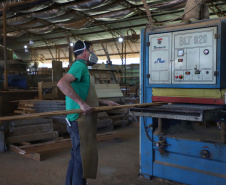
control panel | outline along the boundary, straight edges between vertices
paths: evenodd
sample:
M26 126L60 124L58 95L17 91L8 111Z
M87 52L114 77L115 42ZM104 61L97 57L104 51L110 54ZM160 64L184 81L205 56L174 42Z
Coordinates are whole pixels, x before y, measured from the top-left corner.
M149 83L156 84L160 84L158 83L165 84L170 84L171 82L171 65L172 51L171 53L172 34L170 33L163 33L165 34L160 34L150 35L149 40L150 38L149 57L149 68L150 76Z
M152 84L216 84L216 78L215 74L216 68L216 42L215 35L217 32L217 27L208 27L210 28L205 28L182 31L172 32L173 33L154 34L149 36L150 45L149 52L149 68L150 76L149 83Z

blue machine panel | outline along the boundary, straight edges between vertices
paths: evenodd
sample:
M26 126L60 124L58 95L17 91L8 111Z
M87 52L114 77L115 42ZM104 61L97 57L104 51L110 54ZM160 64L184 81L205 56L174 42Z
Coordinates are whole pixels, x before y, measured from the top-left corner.
M177 26L167 27L162 27L152 30L147 27L141 30L141 103L148 103L152 102L152 88L163 88L167 90L167 88L185 88L222 89L226 88L226 75L225 71L226 67L226 19L218 19L214 20L198 21L191 24L181 24ZM187 184L198 185L222 185L226 184L226 146L225 115L222 113L222 118L211 122L198 122L179 120L147 117L141 117L140 141L141 169L140 168L141 177L150 178L153 176L164 178ZM212 41L205 46L200 45L196 51L194 46L178 48L176 45L177 40L184 36L188 38L197 36L197 30L204 30L205 34L212 33ZM206 80L200 80L197 84L197 79L186 77L184 83L176 81L175 76L185 75L185 72L199 72L199 68L193 69L194 58L191 54L193 51L195 57L199 57L198 61L202 69L200 73L205 72L204 78L209 75ZM155 50L156 46L164 46L164 39L168 39L170 43L165 43L168 47ZM214 65L209 65L211 62L205 67L205 60L211 60L215 60ZM160 66L164 64L163 68L159 69L159 67L155 68L154 64ZM164 56L158 57L159 53L164 53L168 53ZM180 40L185 44L190 41L186 40ZM210 50L216 54L209 55ZM201 45L201 41L196 42ZM189 56L185 55L190 52Z

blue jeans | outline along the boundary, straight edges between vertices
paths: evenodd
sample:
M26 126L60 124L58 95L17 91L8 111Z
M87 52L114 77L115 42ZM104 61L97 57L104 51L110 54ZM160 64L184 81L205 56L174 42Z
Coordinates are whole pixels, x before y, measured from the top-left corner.
M81 157L80 152L80 142L78 125L77 121L71 121L71 126L67 126L68 131L71 137L72 146L71 153L71 158L69 162L66 178L66 185L86 185L86 179L82 178L83 172Z

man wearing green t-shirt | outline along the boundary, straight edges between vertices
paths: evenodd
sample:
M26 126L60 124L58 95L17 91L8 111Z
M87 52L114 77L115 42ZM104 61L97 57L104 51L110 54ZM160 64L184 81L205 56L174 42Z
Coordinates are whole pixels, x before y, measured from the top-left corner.
M98 100L96 93L93 79L90 75L87 66L95 65L98 59L93 52L92 43L85 41L77 41L74 46L74 53L76 60L70 69L68 73L61 78L57 85L60 89L66 96L66 110L78 109L81 108L84 113L82 114L69 114L66 119L68 122L68 131L71 137L72 144L71 157L68 168L66 179L66 185L86 185L86 178L96 178L97 164L96 134L96 130L97 114L92 112L92 107L96 107L100 104L114 106L120 104L107 100Z

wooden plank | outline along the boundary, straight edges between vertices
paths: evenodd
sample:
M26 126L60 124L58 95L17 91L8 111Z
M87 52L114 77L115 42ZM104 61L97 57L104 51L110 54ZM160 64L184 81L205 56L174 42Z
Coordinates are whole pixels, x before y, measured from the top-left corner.
M108 118L109 117L107 113L105 112L99 112L98 114L98 118L101 118L99 119L104 118Z
M97 123L97 128L99 128L108 127L112 125L112 120L110 119L105 119L103 120L98 120Z
M75 109L71 110L67 110L55 111L49 112L35 113L24 115L8 116L0 117L0 121L14 120L29 119L44 117L60 115L72 114L77 113L82 113L84 112L80 109ZM97 107L93 107L93 112L97 112L113 110L128 108L137 107L147 107L161 105L166 104L168 103L162 102L158 102L154 103L147 103L135 104L131 104L116 106L107 106Z
M43 96L42 91L43 86L42 88L43 85L43 82L41 81L42 82L38 82L38 97L41 101L43 99L42 94Z
M110 116L109 118L113 120L114 121L120 120L127 119L128 116L126 114L122 114L120 115Z
M18 148L25 149L33 147L37 147L45 145L51 145L51 144L64 142L71 141L71 139L58 139L61 137L57 138L57 140L45 142L34 144L25 146L21 146Z
M26 152L18 147L14 145L10 145L10 150L13 152L21 155L32 159L37 161L41 161L41 155L38 153L34 153L26 154Z
M62 78L63 74L62 62L60 61L52 61L52 80L53 82L57 82Z
M59 103L57 102L62 103L66 101L64 100L45 100L33 99L29 99L27 100L20 100L10 101L13 102L21 102L30 103L45 102L56 102Z
M28 148L22 150L26 151L24 152L28 154L29 153L36 153L48 151L64 148L73 146L72 145L71 142L71 140L64 140L64 142L57 142L50 144L45 144L38 146L32 146Z
M45 124L52 123L52 119L36 118L32 119L31 117L31 119L23 120L14 120L10 123L14 126L13 127L27 126L30 125L34 125Z
M42 88L46 89L44 88L50 88L57 87L57 82L42 82Z
M127 120L120 120L113 122L113 126L126 126L124 125L128 124L129 121Z
M100 76L101 84L105 83L104 82L104 80L100 71L98 72Z
M47 124L35 125L29 126L15 127L11 128L9 132L9 136L18 136L34 134L48 132L53 131L53 123L51 123Z
M128 113L130 111L127 109L119 109L117 110L111 110L107 112L107 113L111 115L112 114L114 114L119 115Z
M24 106L18 106L18 109L30 111L36 111L34 109Z
M22 114L24 112L21 110L14 110L14 114Z
M108 132L110 133L98 134L97 139L98 142L108 141L114 139L118 138L122 138L125 134L124 134L121 132Z
M7 139L7 143L21 143L27 141L35 141L49 139L54 139L58 137L58 132L54 131L52 132L42 133L34 134L19 136L8 137Z

